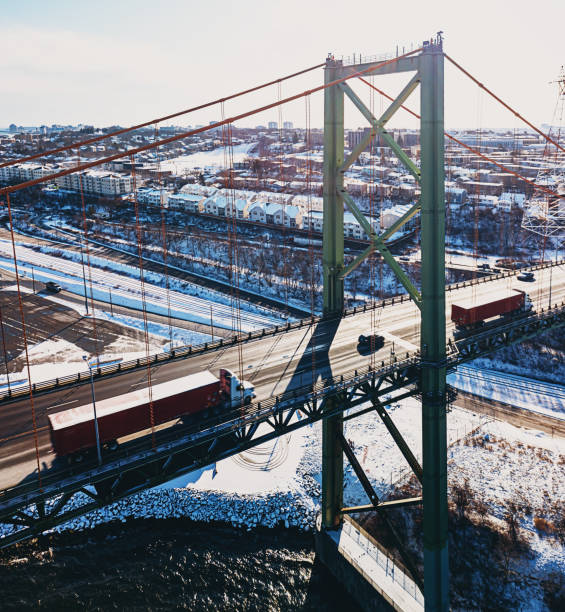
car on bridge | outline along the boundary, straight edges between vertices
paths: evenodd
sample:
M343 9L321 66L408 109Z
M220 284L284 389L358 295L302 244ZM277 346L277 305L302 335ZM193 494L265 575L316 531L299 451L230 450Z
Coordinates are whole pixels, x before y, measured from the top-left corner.
M46 290L53 293L59 293L62 289L62 287L57 283L53 281L49 281L45 283Z
M384 346L385 338L381 335L377 334L373 334L365 335L361 334L358 339L359 347L360 347L366 350L374 351L378 350Z
M535 279L534 273L530 271L531 272L524 272L520 274L517 276L517 280L519 280L525 282L533 282Z

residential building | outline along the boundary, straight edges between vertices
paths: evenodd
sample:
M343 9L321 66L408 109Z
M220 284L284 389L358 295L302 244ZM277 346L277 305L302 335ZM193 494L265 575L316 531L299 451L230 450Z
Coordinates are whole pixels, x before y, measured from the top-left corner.
M266 216L265 203L256 201L249 206L248 212L250 221L265 223L266 221Z
M96 170L91 170L78 173L75 173L57 178L56 183L60 188L78 191L82 190L86 193L90 193L110 197L132 192L132 180L130 175L127 175Z

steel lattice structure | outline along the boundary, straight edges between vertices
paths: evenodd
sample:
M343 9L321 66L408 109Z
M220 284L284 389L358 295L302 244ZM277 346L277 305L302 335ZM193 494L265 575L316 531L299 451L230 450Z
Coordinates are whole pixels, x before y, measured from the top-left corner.
M376 118L346 82L324 89L324 225L323 232L324 313L342 312L343 304L344 277L377 249L421 311L421 360L419 383L422 401L423 457L422 485L424 509L424 580L426 605L429 609L448 610L447 501L446 388L445 251L444 124L444 84L443 80L444 62L441 34L436 39L425 43L420 53L383 66L379 63L344 66L342 62L328 57L324 82L329 83L356 73L378 75L411 72L415 74L380 118ZM343 174L378 133L421 187L421 199L396 223L380 236L344 188ZM325 528L332 529L339 524L343 503L343 428L340 414L323 421L322 521ZM420 294L388 249L386 239L418 212L421 212L422 290ZM414 164L386 129L386 124L419 85L420 92L421 120L420 124L421 166ZM344 205L352 213L371 239L371 245L348 266L344 267L343 232ZM344 95L354 104L371 126L367 135L345 160L344 153ZM335 399L326 404L332 411Z
M547 159L546 166L538 172L535 184L554 192L558 195L552 196L536 188L531 198L527 201L522 221L522 228L544 237L553 239L557 248L565 239L565 157L555 154L554 159ZM563 140L564 131L563 120L565 116L565 69L562 68L560 77L556 82L558 89L558 98L555 116L559 125L552 127L549 133L557 143Z

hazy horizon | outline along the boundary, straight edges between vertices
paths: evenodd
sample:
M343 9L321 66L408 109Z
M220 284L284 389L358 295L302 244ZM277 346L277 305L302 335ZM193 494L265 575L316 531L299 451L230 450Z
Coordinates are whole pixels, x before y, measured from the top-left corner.
M237 4L218 0L203 3L169 0L158 7L146 0L79 4L66 0L50 3L33 0L4 6L0 61L3 77L0 83L0 116L4 125L83 124L99 126L131 125L231 94L323 62L329 51L337 56L391 54L416 47L440 30L444 31L444 51L536 125L554 123L557 90L554 83L565 60L561 29L565 18L565 4L560 0L541 0L532 14L531 3L518 0L511 5L478 0L468 9L443 0L426 4L410 0L399 6L379 6L364 0L347 9L334 0L304 2L289 0L284 6L252 0L243 0ZM448 129L487 129L491 126L512 128L524 125L445 61L445 121ZM226 118L323 84L322 69L303 76L241 99L225 103L223 113ZM304 127L307 103L303 99L256 116L252 126L280 120ZM407 81L407 74L374 78L378 86L394 96ZM358 81L353 86L377 114L389 104ZM186 124L206 124L223 116L220 106L192 115ZM322 127L322 93L311 95L311 127ZM353 127L366 125L349 103L346 107L346 124ZM400 110L390 127L415 127L416 122ZM406 103L417 112L420 98L416 91Z

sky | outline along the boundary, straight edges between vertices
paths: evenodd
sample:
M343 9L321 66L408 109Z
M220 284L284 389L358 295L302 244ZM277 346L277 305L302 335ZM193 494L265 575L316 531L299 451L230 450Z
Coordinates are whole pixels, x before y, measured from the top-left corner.
M350 3L331 0L288 0L284 2L209 0L72 0L0 0L1 20L0 51L0 126L53 124L131 125L206 102L323 62L329 51L337 57L355 54L376 55L416 47L440 30L444 32L444 50L533 123L538 124L554 122L557 90L550 82L556 79L565 60L565 0L418 1L386 2L360 0ZM445 69L445 119L447 128L518 127L516 119L507 111L503 111L447 63ZM324 72L320 69L304 77L268 88L259 94L174 121L182 125L197 125L248 110L321 84ZM281 120L304 126L307 106L303 100L252 118L240 125L256 125ZM311 127L323 127L323 94L310 96ZM376 78L374 83L394 95L408 79L404 76ZM376 113L387 106L379 97L369 97L367 86L357 83L355 88ZM346 128L366 125L356 110L346 109ZM416 127L407 117L398 115L395 126ZM418 111L418 95L414 95L408 105Z

